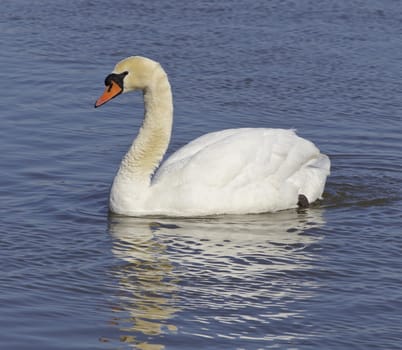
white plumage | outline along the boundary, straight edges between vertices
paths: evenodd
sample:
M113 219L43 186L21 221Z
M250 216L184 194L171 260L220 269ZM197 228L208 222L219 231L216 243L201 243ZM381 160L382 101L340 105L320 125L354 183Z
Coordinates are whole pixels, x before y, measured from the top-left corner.
M136 56L124 60L116 65L113 74L118 75L127 72L123 81L122 92L140 89L144 90L145 115L143 124L137 137L124 159L113 183L110 199L110 209L119 214L135 216L148 215L198 216L202 215L259 213L275 211L297 207L299 194L304 194L310 203L321 197L330 168L329 158L321 153L313 143L297 136L292 130L257 128L230 129L206 134L194 140L174 153L157 169L169 143L171 130L173 111L170 87L166 74L159 64L151 60ZM101 105L115 96L101 97L96 106Z

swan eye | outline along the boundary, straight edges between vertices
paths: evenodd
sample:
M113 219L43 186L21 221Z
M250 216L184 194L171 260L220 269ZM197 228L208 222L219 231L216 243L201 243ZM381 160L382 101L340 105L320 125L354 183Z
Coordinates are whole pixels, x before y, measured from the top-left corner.
M119 74L113 73L108 75L105 79L105 86L107 86L111 87L113 81L114 82L122 89L123 89L124 85L124 77L129 73L126 71Z

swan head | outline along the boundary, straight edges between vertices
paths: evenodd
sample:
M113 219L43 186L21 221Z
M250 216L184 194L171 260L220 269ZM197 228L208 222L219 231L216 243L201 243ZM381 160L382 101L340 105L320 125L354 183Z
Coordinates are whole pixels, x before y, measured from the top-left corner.
M152 83L152 75L156 68L160 67L159 63L147 58L139 56L131 56L117 63L111 74L108 75L105 79L105 91L95 103L95 108L99 107L122 93L137 90L144 90Z

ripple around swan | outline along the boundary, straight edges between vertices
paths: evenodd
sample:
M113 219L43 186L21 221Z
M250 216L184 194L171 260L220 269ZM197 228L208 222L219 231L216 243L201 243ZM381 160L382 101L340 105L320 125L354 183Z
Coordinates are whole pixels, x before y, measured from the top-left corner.
M319 227L324 223L320 210L307 213L292 211L269 217L258 215L241 219L228 217L219 218L191 219L183 221L164 219L156 223L146 219L111 217L110 231L114 239L113 254L124 262L114 270L122 290L119 309L123 319L122 333L137 334L132 343L138 344L145 340L149 332L164 338L179 331L184 338L191 337L202 343L204 339L212 338L224 345L226 339L237 339L238 343L250 344L254 339L257 343L266 340L268 335L262 326L272 322L282 322L289 317L289 305L296 301L310 298L314 291L314 283L302 281L303 274L312 268L312 263L316 258L314 251L319 248L320 235L300 234ZM231 334L219 334L224 325L230 325ZM295 309L292 313L298 314L300 310ZM143 329L145 323L148 328Z
M224 217L192 219L146 219L111 216L109 229L113 239L113 254L121 263L114 268L112 273L119 282L118 305L115 309L114 321L121 332L120 338L140 348L144 343L161 349L165 343L175 347L178 338L181 347L191 346L195 341L201 346L209 347L212 338L215 346L228 347L234 339L239 346L264 348L268 341L275 339L276 343L288 344L294 342L308 346L318 346L330 327L349 327L349 317L342 313L333 313L334 320L325 320L317 313L327 309L331 313L332 297L343 295L345 305L339 308L355 308L366 302L372 304L364 312L358 311L364 319L384 305L377 297L380 287L367 294L366 285L385 282L384 290L400 282L400 278L380 276L379 264L386 264L387 255L377 256L375 261L359 261L352 252L359 252L359 256L368 254L372 248L369 243L362 244L356 243L343 249L342 260L339 264L339 246L344 238L353 231L360 218L340 223L336 239L329 236L325 228L325 210L317 208L305 212L289 211L273 214L239 217ZM392 253L398 240L389 239L385 243ZM332 340L338 347L347 343L334 335ZM393 314L393 310L382 310L385 321ZM354 337L360 336L369 338L373 336L359 331ZM372 280L360 281L365 274L372 275ZM367 238L377 235L374 229L367 233ZM360 294L361 301L353 299L352 294ZM390 333L393 337L397 329L391 326ZM357 268L359 273L350 270L350 266ZM394 275L395 269L391 268L389 272Z

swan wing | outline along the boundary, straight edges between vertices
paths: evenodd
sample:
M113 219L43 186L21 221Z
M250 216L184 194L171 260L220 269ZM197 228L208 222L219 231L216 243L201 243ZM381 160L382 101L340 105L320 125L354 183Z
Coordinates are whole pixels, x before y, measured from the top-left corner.
M228 205L236 212L236 205L244 210L245 202L249 202L247 210L260 211L277 210L296 205L298 194L304 193L311 202L321 196L326 176L329 171L329 159L320 153L313 143L297 136L292 130L274 129L230 129L208 134L196 139L173 154L168 158L155 175L153 183L157 186L161 184L164 188L168 187L172 189L172 195L180 196L182 190L187 191L183 198L193 198L200 206L200 201L210 202L209 206L219 202L219 208L228 211ZM189 196L189 191L195 195Z
M167 158L160 169L167 167L174 163L179 162L182 160L189 158L207 148L208 146L216 144L222 140L237 134L246 132L253 129L245 128L241 129L230 129L222 130L205 134L193 140L176 151Z

